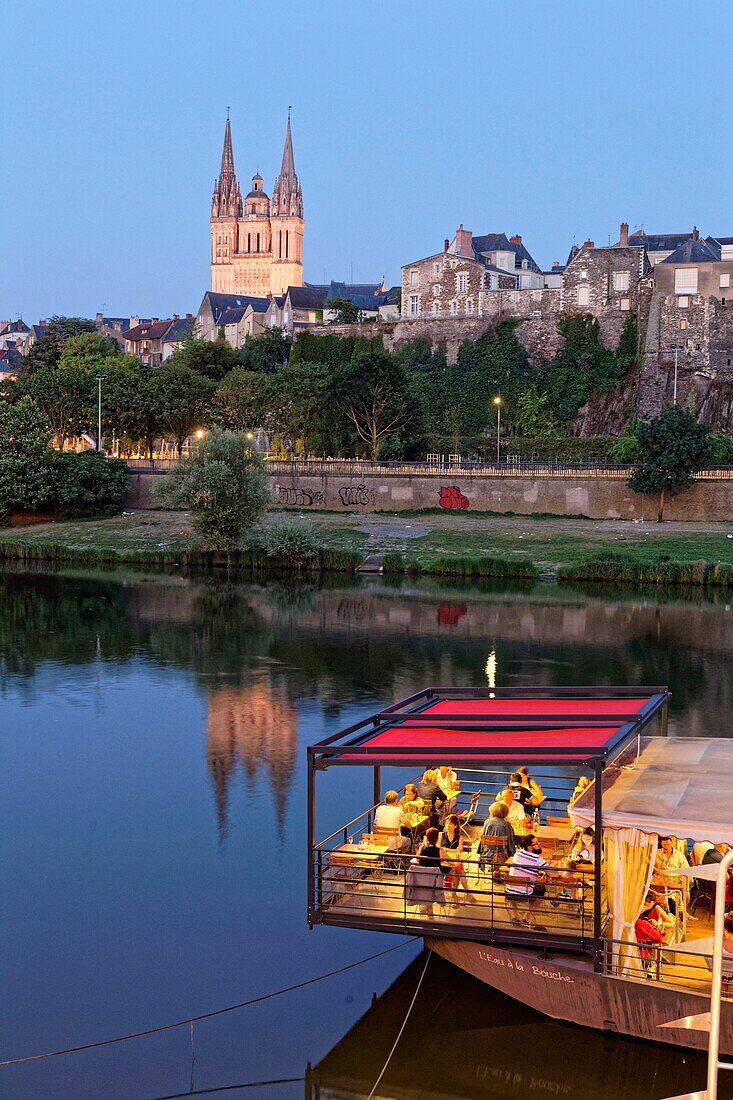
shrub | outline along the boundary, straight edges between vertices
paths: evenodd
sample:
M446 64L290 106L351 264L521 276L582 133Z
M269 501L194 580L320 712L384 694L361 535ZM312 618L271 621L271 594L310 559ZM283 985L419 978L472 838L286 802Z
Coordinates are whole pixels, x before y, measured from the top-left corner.
M301 568L311 566L319 556L323 548L322 542L308 523L294 519L282 519L264 529L258 541L269 559L277 559L277 563L285 568Z
M251 449L243 436L214 429L194 449L190 458L177 466L157 491L158 498L165 506L185 508L191 511L195 528L209 548L220 550L232 550L241 545L245 535L260 519L270 501L270 492L263 462Z
M56 455L54 467L54 484L52 499L62 518L69 519L82 517L110 515L119 511L122 498L128 490L128 468L124 461L117 459L107 459L96 450L83 453L62 453Z
M24 397L16 404L12 405L4 403L0 405L0 520L16 509L32 509L47 501L52 489L54 454L50 446L51 431L40 409L30 397Z
M382 563L383 573L386 574L404 573L406 568L404 556L400 551L389 551L384 554Z

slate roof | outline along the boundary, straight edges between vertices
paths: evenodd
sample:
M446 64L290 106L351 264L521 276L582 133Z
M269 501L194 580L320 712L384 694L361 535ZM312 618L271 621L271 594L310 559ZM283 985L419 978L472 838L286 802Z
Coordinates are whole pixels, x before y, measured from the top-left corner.
M170 325L163 338L163 343L178 343L187 339L192 336L194 325L194 319L189 317L184 317L171 322Z
M0 352L0 369L10 372L16 370L22 362L23 357L14 345Z
M325 301L330 296L330 288L319 286L310 286L296 287L290 286L287 291L291 304L294 308L315 309L322 309Z
M384 295L385 300L383 304L388 305L397 304L401 298L401 286L392 286Z
M718 242L711 242L704 240L695 241L691 237L685 241L663 260L664 264L720 262L720 246Z
M235 308L231 308L223 311L218 318L218 324L225 325L235 324L241 321L246 311L247 307L239 307Z
M674 251L687 240L692 237L692 232L665 234L648 234L643 230L637 230L629 235L628 242L629 247L645 247L648 252L669 251ZM620 242L615 245L619 246Z
M708 237L707 240L708 242L713 241L720 245L733 245L733 237L727 237L715 236L713 237Z
M35 324L30 327L30 330L34 337L36 341L40 340L45 334L46 328L45 322L44 324Z
M226 310L238 308L246 308L249 304L258 312L266 311L271 301L267 298L242 295L205 292L204 301L209 301L215 324L219 324L221 315Z
M141 324L130 330L125 334L125 339L131 341L137 341L145 339L152 340L161 339L165 334L172 323L171 318L164 320L149 324L145 323Z
M11 333L27 334L30 330L28 326L23 321L19 319L8 324L0 331L0 335L7 335Z
M527 262L527 269L542 274L541 270L523 243L512 243L507 237L505 233L491 233L480 236L473 236L472 241L473 251L476 256L495 251L509 251L515 253L515 265L521 269L523 260Z

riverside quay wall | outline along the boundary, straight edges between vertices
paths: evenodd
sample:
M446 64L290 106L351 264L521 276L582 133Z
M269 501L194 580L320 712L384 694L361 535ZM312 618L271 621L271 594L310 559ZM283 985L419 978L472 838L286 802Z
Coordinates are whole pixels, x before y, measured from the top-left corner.
M304 513L310 510L360 514L384 511L444 510L587 517L593 519L633 519L652 523L656 519L657 498L634 493L626 487L627 472L613 470L540 474L504 472L500 475L447 469L436 472L394 472L367 467L356 471L345 464L343 472L303 470L283 463L291 472L278 469L269 475L276 507ZM688 491L666 496L665 518L678 521L733 520L733 476L700 477ZM132 470L126 507L157 508L152 489L164 472Z

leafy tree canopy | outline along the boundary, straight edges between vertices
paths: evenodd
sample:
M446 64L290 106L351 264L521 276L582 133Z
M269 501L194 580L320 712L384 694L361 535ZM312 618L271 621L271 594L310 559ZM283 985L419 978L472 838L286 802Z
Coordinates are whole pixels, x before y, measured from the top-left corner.
M235 353L227 342L222 339L212 341L192 336L183 341L165 362L178 367L184 367L214 381L220 381L235 365Z
M697 422L696 418L688 411L676 405L667 407L662 414L649 420L639 422L636 431L639 455L628 483L631 490L647 494L659 494L658 522L662 522L666 492L689 488L693 483L695 474L704 468L711 461L712 447L706 426Z
M287 362L292 348L292 337L280 327L265 328L261 333L247 336L242 347L234 352L233 356L235 365L249 371L256 371L271 373Z
M329 323L336 324L349 324L359 322L360 312L357 306L350 299L339 297L334 297L326 300L324 304L324 310L332 311L335 315Z
M58 362L63 345L71 338L84 334L96 333L95 322L89 319L53 315L46 324L43 337L30 348L25 360L27 370L31 372L42 366L55 366Z
M222 428L233 431L250 431L260 427L267 427L271 418L272 398L270 376L261 372L249 370L242 367L236 367L227 374L216 389L212 404L212 414L215 421Z
M174 354L152 373L150 378L153 398L157 400L162 428L175 438L179 457L186 438L208 422L210 403L214 394L214 382L190 367L177 361Z
M15 509L32 509L47 501L51 493L53 482L54 453L50 445L51 429L43 413L29 396L24 396L12 405L0 404L0 518L5 519Z
M342 367L335 378L333 387L336 406L358 439L360 448L366 448L370 458L376 459L381 442L388 436L397 434L408 425L411 413L415 411L406 371L389 353L383 350L364 352Z
M159 500L169 507L181 507L191 511L195 527L208 547L230 551L241 545L247 532L260 520L270 500L268 478L262 461L242 435L213 429L193 450L187 461L178 465L158 489Z

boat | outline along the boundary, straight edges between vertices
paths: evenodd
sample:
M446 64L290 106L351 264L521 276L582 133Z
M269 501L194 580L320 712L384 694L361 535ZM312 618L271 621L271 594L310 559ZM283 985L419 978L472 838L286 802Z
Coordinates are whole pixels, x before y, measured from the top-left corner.
M632 686L592 688L426 688L308 747L308 918L310 925L342 926L421 936L428 948L480 981L554 1019L603 1031L698 1050L707 1050L711 985L713 865L666 872L656 866L658 838L672 836L679 845L733 843L733 814L728 795L733 777L733 739L668 737L669 690L665 687ZM457 874L450 877L448 894L434 867L424 866L375 827L375 814L387 788L399 789L439 763L449 763L460 779L449 798L466 840L467 855L461 857L469 890L459 888ZM481 824L517 766L526 765L545 795L531 827L550 862L537 897L517 899L511 861L488 860ZM638 940L636 923L651 885L672 916L673 929L662 948ZM371 771L371 804L319 841L317 825L323 813L332 822L348 800L364 789L364 769ZM571 838L591 826L595 830L601 868L567 860ZM720 1051L733 1055L733 1001L724 986L721 1012ZM568 806L577 783L585 775L586 789ZM695 898L688 904L688 882Z

